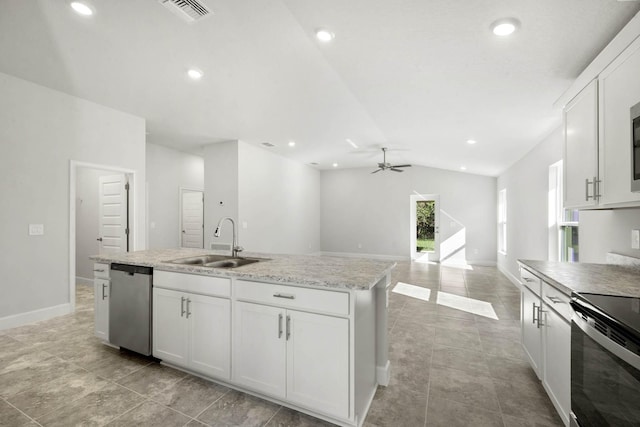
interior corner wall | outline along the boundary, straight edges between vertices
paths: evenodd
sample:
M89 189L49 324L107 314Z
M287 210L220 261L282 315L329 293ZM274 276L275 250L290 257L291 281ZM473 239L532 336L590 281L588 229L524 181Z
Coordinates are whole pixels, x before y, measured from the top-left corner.
M204 183L205 199L204 216L205 234L204 238L205 248L209 249L211 244L232 244L232 233L231 224L225 222L222 227L221 237L215 239L213 235L218 222L222 217L232 217L237 223L238 210L238 141L229 141L207 145L204 149Z
M98 254L100 250L99 244L97 240L100 234L99 227L99 177L116 174L114 172L91 168L80 167L77 171L76 180L76 280L87 284L93 281L93 261L89 259L89 256Z
M415 166L401 173L385 172L371 175L371 168L327 170L321 172L321 226L322 234L321 247L323 252L386 256L409 259L411 255L410 238L412 232L410 221L410 196L417 194L438 194L440 198L441 241L456 233L464 237L462 246L454 248L470 263L496 265L496 178L427 167Z
M295 254L311 253L320 251L320 172L310 166L289 159L261 148L239 141L239 229L240 243L246 250L254 252Z
M560 126L522 158L499 176L497 182L497 192L506 188L507 198L507 249L506 254L498 254L498 268L514 280L519 277L518 259L548 260L548 203L549 181L549 167L563 158L563 134Z
M147 190L148 194L148 249L173 248L180 247L181 243L180 226L180 188L185 188L197 190L204 190L204 157L186 153L151 143L146 143L146 150Z
M69 285L70 273L69 244L69 216L70 160L130 169L136 171L134 210L134 241L138 250L144 248L145 236L145 199L144 188L145 166L145 121L140 118L4 74L0 73L0 142L2 146L0 192L7 207L0 210L0 225L3 237L0 241L0 270L3 276L0 286L0 328L7 318L25 318L26 313L46 310L70 304ZM44 236L28 236L28 224L44 224Z

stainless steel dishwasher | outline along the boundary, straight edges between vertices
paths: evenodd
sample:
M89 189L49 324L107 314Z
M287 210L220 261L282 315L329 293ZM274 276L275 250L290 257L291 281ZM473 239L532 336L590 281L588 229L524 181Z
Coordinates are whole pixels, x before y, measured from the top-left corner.
M148 267L120 264L111 264L110 279L111 277L109 312L109 340L111 344L145 355L151 355L152 291L152 277L153 269Z

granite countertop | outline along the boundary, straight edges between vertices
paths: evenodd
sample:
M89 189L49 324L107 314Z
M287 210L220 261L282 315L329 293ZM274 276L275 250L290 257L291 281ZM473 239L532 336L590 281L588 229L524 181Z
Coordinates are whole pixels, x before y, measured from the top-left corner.
M572 292L604 294L620 296L640 297L640 267L606 264L574 263L529 260L517 260L521 265L530 270L547 282L567 294Z
M190 265L171 264L167 262L176 259L207 254L229 255L228 251L223 252L199 249L160 249L138 251L126 253L95 255L90 257L93 261L108 263L120 263L152 267L157 270L226 277L234 277L276 283L359 290L368 290L395 267L396 262L370 259L311 255L286 255L243 252L240 256L245 257L267 258L268 260L232 269L213 268Z

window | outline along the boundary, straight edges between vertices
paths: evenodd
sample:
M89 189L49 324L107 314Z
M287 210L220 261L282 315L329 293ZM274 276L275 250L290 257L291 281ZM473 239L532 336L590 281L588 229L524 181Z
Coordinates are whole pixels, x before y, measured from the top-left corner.
M506 254L507 248L507 200L506 189L499 190L498 199L498 251L502 254Z
M578 262L578 210L563 209L563 169L562 159L549 167L549 189L548 208L549 220L548 224L549 228L549 260L555 261L574 262Z

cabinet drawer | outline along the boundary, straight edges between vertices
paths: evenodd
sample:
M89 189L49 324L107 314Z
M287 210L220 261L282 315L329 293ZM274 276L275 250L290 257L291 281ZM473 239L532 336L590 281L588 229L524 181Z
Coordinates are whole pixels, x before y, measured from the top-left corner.
M543 302L554 310L566 320L570 322L571 318L570 305L570 297L546 282L542 282Z
M539 278L529 271L521 267L520 273L523 285L527 287L532 291L538 296L542 295L541 294L541 282Z
M291 286L271 284L259 282L253 282L238 280L235 284L235 295L238 300L261 303L289 308L305 310L338 315L349 315L349 294L345 292L329 291Z
M226 297L230 297L230 286L231 279L225 278L207 276L190 274L161 271L155 270L153 280L154 287L169 289L205 295Z
M110 264L106 263L94 263L93 271L94 273L94 277L97 278L109 279L109 274Z

